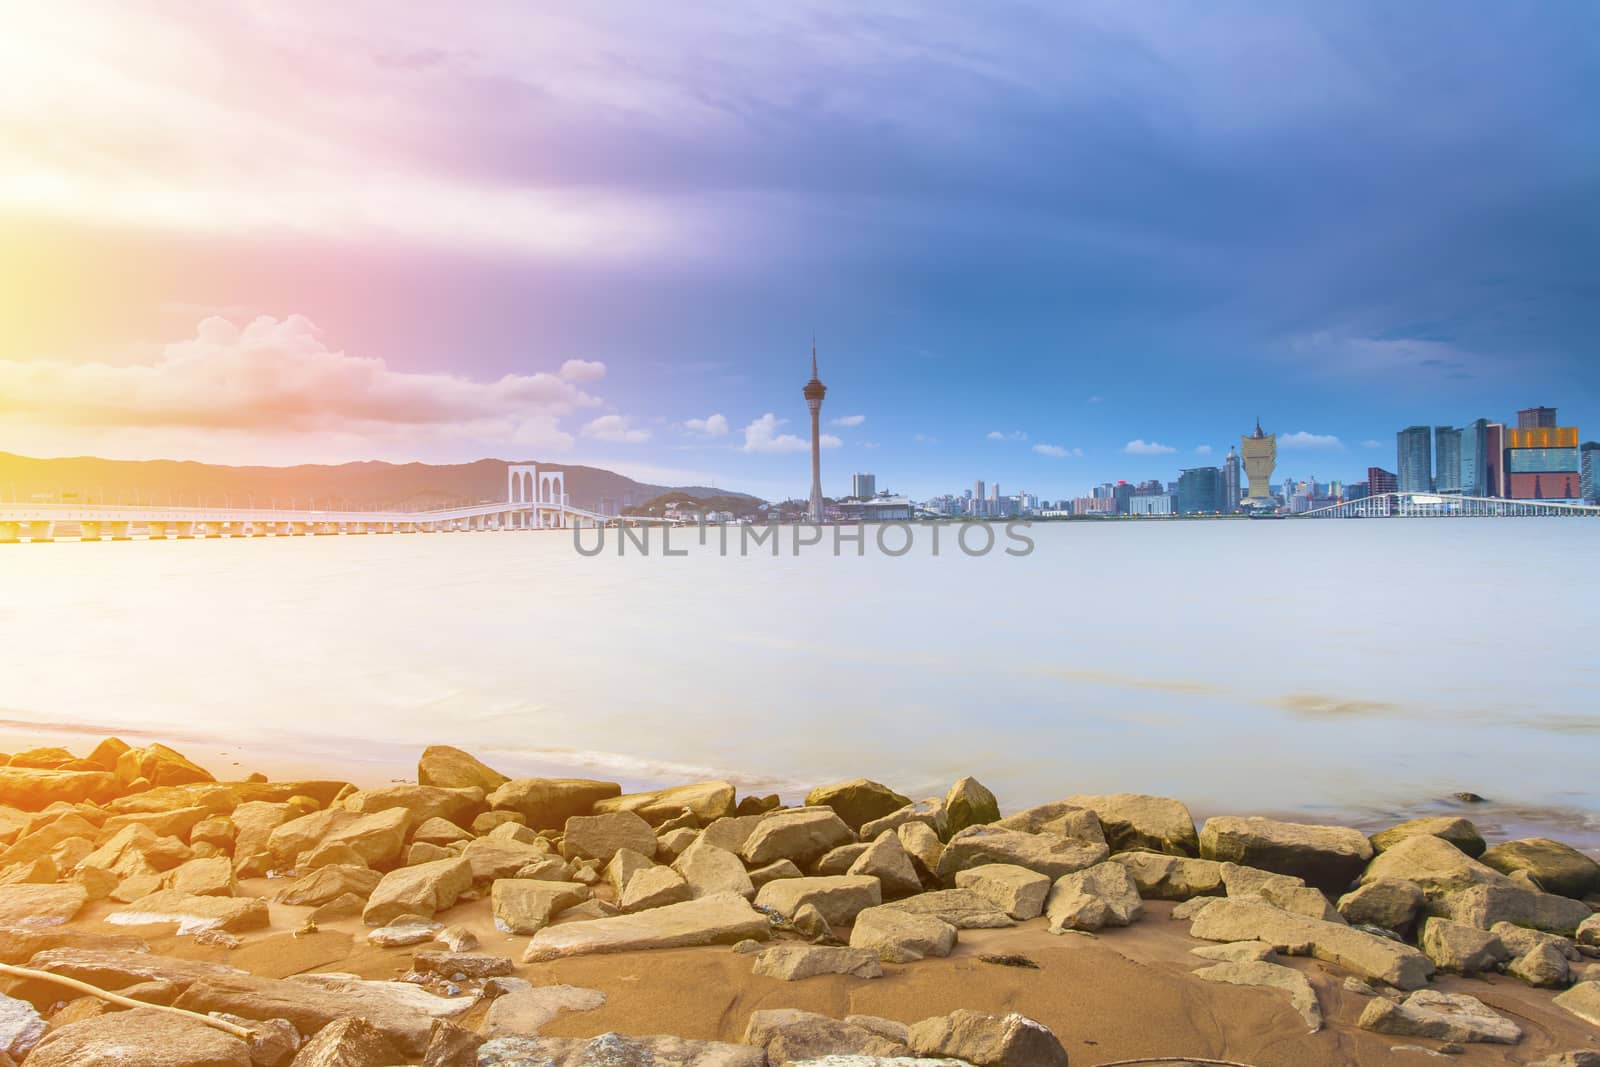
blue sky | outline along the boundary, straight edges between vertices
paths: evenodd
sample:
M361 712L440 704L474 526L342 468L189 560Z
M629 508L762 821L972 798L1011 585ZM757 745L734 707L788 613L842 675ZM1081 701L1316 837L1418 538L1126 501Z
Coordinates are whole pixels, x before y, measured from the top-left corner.
M1106 3L1034 4L605 5L563 15L485 3L463 18L362 3L178 16L133 4L104 10L104 33L84 40L68 3L23 25L29 55L62 59L10 74L43 108L0 117L0 159L27 178L0 188L0 234L39 250L33 282L79 298L39 301L0 341L0 373L45 399L0 416L16 452L186 455L239 462L506 456L599 464L658 481L709 481L774 497L806 492L804 383L814 330L828 396L825 490L842 493L855 469L919 497L985 480L1055 499L1110 479L1174 478L1179 467L1217 462L1256 418L1281 435L1279 475L1355 478L1371 463L1393 468L1395 429L1414 423L1457 423L1544 403L1600 438L1600 123L1600 5L1589 3ZM88 414L52 399L99 396Z

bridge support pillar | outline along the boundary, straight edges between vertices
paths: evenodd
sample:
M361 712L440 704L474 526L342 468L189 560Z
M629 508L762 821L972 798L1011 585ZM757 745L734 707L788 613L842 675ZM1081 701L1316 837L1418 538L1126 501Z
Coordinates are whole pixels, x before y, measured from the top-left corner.
M28 523L29 539L31 543L41 543L53 541L53 523L46 521L34 521Z
M131 535L130 531L131 525L129 522L113 522L108 524L111 538L114 541L124 541L131 540Z
M80 541L100 541L101 524L98 522L87 521L80 523Z
M168 522L152 520L146 524L147 532L147 539L152 540L165 540L168 535Z
M20 524L15 522L0 522L0 543L18 543L21 529Z
M193 522L178 522L175 525L177 539L192 539L195 535L195 530L196 524Z

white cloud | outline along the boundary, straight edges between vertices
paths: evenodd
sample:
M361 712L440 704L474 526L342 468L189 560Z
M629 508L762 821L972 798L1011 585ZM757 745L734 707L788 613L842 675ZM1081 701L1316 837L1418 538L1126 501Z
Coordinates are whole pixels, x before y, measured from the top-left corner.
M1170 454L1177 451L1172 447L1152 441L1148 442L1142 439L1135 439L1128 442L1121 451L1130 455L1157 455Z
M933 445L938 443L937 437L930 435L919 433L913 436L913 441L918 444Z
M1083 451L1079 448L1068 448L1052 444L1040 443L1032 446L1032 450L1039 454L1056 458L1073 457L1082 457Z
M599 361L589 361L577 359L569 359L562 364L559 375L566 381L577 383L591 383L599 381L605 377L607 370L606 363Z
M1366 448L1380 448L1384 447L1384 442L1372 439L1367 439L1362 442L1362 446Z
M581 432L584 437L608 443L638 444L648 441L652 435L648 429L634 427L629 416L613 414L596 417L583 426Z
M1294 433L1280 434L1277 438L1278 447L1288 450L1344 451L1345 447L1342 441L1336 436L1299 431Z
M692 433L707 437L719 437L726 436L729 431L729 425L727 419L722 414L713 414L703 419L688 419L684 424L685 428Z
M862 425L866 420L866 416L858 414L854 415L842 416L831 420L830 425L845 427L856 427Z
M1195 454L1204 456L1212 454L1213 448L1209 445L1203 444L1198 446L1194 449Z
M809 441L794 434L778 433L778 428L786 424L788 420L778 418L770 411L744 427L745 440L741 450L748 453L777 454L800 452L809 450ZM843 442L834 435L820 434L819 443L822 448L839 448Z
M1027 440L1028 436L1025 432L1019 431L1014 431L1007 433L999 431L991 431L986 435L988 440L995 441L1022 441Z

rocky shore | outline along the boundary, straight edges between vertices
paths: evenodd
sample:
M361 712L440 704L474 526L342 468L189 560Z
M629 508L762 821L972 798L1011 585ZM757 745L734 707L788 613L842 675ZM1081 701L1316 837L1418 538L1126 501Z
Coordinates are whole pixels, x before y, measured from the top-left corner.
M1600 865L1574 848L1543 838L1488 843L1466 818L1421 818L1378 832L1222 815L1197 826L1183 802L1144 794L1077 795L1011 814L975 779L956 781L944 796L916 801L866 778L824 785L799 798L741 796L716 780L627 795L616 782L504 776L461 750L439 745L421 753L416 782L363 789L337 780L223 782L170 747L106 740L84 755L47 747L0 757L0 1067L677 1067L1050 1066L1118 1063L1377 1064L1429 1061L1600 1066Z

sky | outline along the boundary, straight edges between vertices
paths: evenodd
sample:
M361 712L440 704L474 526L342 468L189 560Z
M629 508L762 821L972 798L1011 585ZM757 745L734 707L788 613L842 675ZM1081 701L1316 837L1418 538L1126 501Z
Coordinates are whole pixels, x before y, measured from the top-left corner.
M280 464L374 459L456 462L487 456L604 466L653 482L712 484L778 498L807 493L810 431L802 395L814 341L824 383L824 491L843 496L854 470L921 498L986 481L1052 499L1217 462L1257 420L1280 437L1277 477L1359 478L1370 464L1394 468L1394 431L1552 405L1588 439L1600 436L1600 4L1579 2L929 3L806 2L397 5L366 0L213 4L0 1L0 452Z

